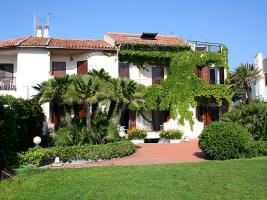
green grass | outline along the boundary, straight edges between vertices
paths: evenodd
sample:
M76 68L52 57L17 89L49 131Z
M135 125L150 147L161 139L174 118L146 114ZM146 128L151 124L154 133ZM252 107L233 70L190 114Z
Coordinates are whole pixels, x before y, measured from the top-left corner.
M23 172L16 176L16 180L7 180L0 182L0 199L47 199L52 200L61 199L65 200L70 199L164 199L232 199L267 199L267 157L253 159L221 161L212 161L201 163L173 164L163 165L149 165L137 166L115 167L97 167L78 169L63 169L35 170Z

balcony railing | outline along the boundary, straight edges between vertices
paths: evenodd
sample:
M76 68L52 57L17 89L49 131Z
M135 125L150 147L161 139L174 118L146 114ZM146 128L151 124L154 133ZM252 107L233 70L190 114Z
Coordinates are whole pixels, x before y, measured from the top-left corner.
M185 42L190 46L193 51L198 51L215 52L221 52L223 47L223 44L217 43L206 42L196 41L189 40Z
M16 81L15 77L0 77L0 90L16 90Z

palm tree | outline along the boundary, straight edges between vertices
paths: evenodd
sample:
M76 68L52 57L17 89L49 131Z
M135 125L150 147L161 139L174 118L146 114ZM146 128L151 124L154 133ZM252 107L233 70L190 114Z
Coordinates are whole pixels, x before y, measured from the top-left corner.
M110 102L109 111L107 116L109 119L116 114L114 118L114 123L118 123L121 118L121 117L126 110L130 103L134 101L136 96L135 97L137 87L137 83L132 80L123 78L119 78L117 79L113 79L110 81L112 86L110 89Z
M94 69L93 69L89 72L87 73L90 75L94 77L96 77L103 81L108 81L112 78L111 77L108 73L109 72L107 72L102 68L98 71Z
M35 95L35 98L42 104L48 102L52 103L52 105L63 105L64 110L67 123L68 123L69 126L71 123L71 115L68 106L64 100L64 96L68 88L72 81L72 80L67 74L66 76L58 77L53 78L36 85L33 88L39 91L37 95Z
M95 79L93 76L89 75L84 75L82 76L76 76L73 82L69 87L65 95L64 96L65 101L69 103L76 103L82 105L83 105L86 115L86 125L88 130L90 131L92 127L91 125L92 115L92 105L96 103L100 100L103 99L104 94L100 91L100 83L99 79Z
M247 64L245 64L241 63L239 67L235 69L235 71L234 72L230 74L230 83L233 84L234 87L240 89L245 89L247 94L247 99L248 103L252 101L252 91L251 87L257 80L261 79L261 70L257 69L254 64L245 63Z

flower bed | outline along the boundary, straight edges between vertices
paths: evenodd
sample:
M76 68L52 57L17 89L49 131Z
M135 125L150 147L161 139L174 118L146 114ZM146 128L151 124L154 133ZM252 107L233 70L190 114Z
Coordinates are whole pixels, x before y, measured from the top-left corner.
M96 161L100 159L105 160L109 159L122 157L130 155L135 152L135 148L133 144L129 141L120 141L118 142L110 143L106 144L94 145L69 146L65 147L60 147L42 148L38 147L32 148L25 152L18 154L20 164L25 165L40 166L53 163L55 157L59 157L63 162L67 162L75 160L91 160Z

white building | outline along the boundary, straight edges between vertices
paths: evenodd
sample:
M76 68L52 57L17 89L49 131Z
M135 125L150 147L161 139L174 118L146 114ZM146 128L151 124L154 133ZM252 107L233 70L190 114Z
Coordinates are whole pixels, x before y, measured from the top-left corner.
M254 61L255 67L260 70L261 70L262 76L262 78L255 83L252 88L252 94L254 99L257 99L262 100L265 102L267 102L267 58L264 59L262 53L259 53L255 56Z
M167 77L167 68L160 66L154 66L148 65L147 70L143 70L134 65L123 62L119 62L118 53L120 44L129 43L135 43L159 45L176 45L185 44L183 40L175 36L169 36L155 35L154 39L145 38L140 34L110 33L106 33L103 40L86 40L68 39L50 38L48 32L48 27L45 27L44 35L42 35L42 27L38 26L36 36L28 36L4 41L0 41L0 95L4 95L9 94L17 97L28 98L37 93L32 87L39 83L55 76L60 76L68 74L84 74L93 69L99 70L103 68L113 77L127 77L147 86L154 84L158 84L161 80ZM138 112L129 111L127 115L125 124L121 124L129 128L145 128L150 130L150 138L159 138L159 132L163 127L178 128L178 126L175 120L169 119L168 114L158 111L144 112L146 119ZM201 132L204 126L214 120L218 119L220 111L219 107L212 104L197 110L192 108L194 115L194 125L193 132L190 128L189 124L179 127L184 133L192 138L196 138ZM198 69L198 76L201 77L211 84L224 84L225 78L225 71L215 67L204 68ZM190 41L190 45L194 47L194 50L209 51L210 47L215 47L220 51L222 45L216 44L204 44L198 45L198 43ZM47 118L47 122L49 126L56 122L53 118L54 112L47 103L43 105L44 112ZM152 123L145 120L150 119Z

